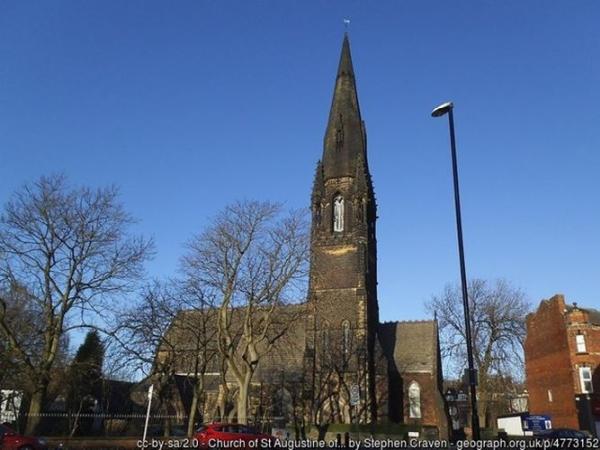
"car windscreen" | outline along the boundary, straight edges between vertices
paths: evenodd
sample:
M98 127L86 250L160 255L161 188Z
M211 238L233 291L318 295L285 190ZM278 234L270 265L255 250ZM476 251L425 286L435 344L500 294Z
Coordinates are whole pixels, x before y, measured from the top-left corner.
M248 426L240 425L232 425L227 427L226 428L225 426L223 431L231 433L250 434L258 434L258 432L253 428Z

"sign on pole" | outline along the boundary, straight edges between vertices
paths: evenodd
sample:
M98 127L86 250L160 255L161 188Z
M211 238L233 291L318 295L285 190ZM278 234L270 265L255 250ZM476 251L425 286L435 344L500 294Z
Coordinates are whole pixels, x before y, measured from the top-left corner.
M146 441L147 431L151 406L153 391L153 387L152 383L149 387L148 392L148 403L146 416L145 421L143 436L142 445L144 449L146 446Z

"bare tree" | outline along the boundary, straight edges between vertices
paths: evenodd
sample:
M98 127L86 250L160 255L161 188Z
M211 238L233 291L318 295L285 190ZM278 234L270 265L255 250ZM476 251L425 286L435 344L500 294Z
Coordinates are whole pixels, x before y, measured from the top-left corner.
M255 422L265 425L270 423L273 428L280 428L290 424L295 428L296 439L300 439L302 429L307 425L305 419L309 418L305 393L306 392L305 379L306 374L301 365L296 366L287 364L282 360L280 364L270 366L264 370L260 369L260 383L254 390L256 395Z
M216 343L218 331L215 325L218 315L214 296L208 294L191 279L183 285L182 297L188 310L182 314L178 321L178 332L186 342L183 349L178 345L178 349L185 352L183 358L188 368L187 375L192 385L192 396L188 415L187 434L191 437L194 431L194 427L199 409L204 412L205 375L210 368L218 367L220 359Z
M130 237L126 230L133 221L119 202L117 188L96 189L69 187L64 176L41 177L38 181L20 189L5 206L0 219L0 282L5 286L15 285L24 286L31 298L32 307L40 316L40 322L34 332L41 345L32 350L21 338L18 330L10 320L10 303L0 298L0 333L7 342L8 351L21 361L33 384L26 432L33 433L38 424L62 338L70 330L82 326L91 316L101 314L115 295L129 290L142 274L143 263L151 251L152 242L139 237Z
M171 412L186 405L178 404L174 396L177 389L175 379L176 375L184 376L192 391L191 403L187 412L188 420L187 426L189 436L193 433L198 411L203 411L204 382L206 373L209 368L218 365L216 340L217 330L216 324L217 310L214 306L214 301L196 286L177 280L171 280L164 282L155 281L145 289L138 302L131 305L121 314L117 325L111 335L120 346L120 361L129 367L129 371L144 375L154 385L157 398L156 407L166 413L165 434L170 428Z
M308 364L315 364L314 387L312 387L312 421L320 430L325 430L327 425L333 423L357 423L366 422L369 414L369 404L365 399L368 395L368 374L365 369L367 357L367 349L360 345L361 340L356 336L356 330L349 328L325 328L315 337L320 341L313 361L307 361ZM358 389L359 396L364 400L355 405L351 404L351 389Z
M269 353L298 317L300 308L285 308L288 304L305 298L305 286L308 252L307 224L305 214L297 212L283 215L279 205L253 201L235 203L225 208L205 231L191 240L182 264L185 275L217 299L218 350L237 386L237 418L240 423L246 423L248 418L248 399L251 380L263 356Z
M154 384L156 397L155 408L165 411L165 434L170 433L170 416L169 412L173 410L173 396L174 378L181 353L178 349L179 339L177 331L179 324L178 318L183 310L183 302L177 293L176 286L171 282L163 282L155 281L144 287L140 300L128 306L120 315L114 331L109 334L120 344L122 358L131 371L143 376Z
M19 341L23 350L32 355L40 354L43 345L39 331L42 325L40 318L40 314L32 297L26 289L13 281L4 285L0 295L0 299L3 303L0 307L4 307L4 321L8 324L15 334L15 339ZM0 338L0 382L3 387L7 386L13 389L30 392L24 362L19 358L15 351L9 344L9 340Z
M470 281L468 289L474 359L478 374L479 412L481 423L491 422L489 416L492 411L488 410L493 401L495 393L502 392L504 384L523 377L523 343L525 335L525 317L531 308L522 291L514 287L504 280L498 280L493 283L478 279ZM450 367L460 374L467 364L464 315L462 297L460 286L447 285L440 296L434 296L427 306L430 312L437 314L442 352L445 359L451 361Z

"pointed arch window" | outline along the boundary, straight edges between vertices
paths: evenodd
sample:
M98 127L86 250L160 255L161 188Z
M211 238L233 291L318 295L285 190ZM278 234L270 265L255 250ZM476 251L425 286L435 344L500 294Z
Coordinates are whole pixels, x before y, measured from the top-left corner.
M421 419L421 408L420 389L420 385L416 381L412 381L409 386L408 390L409 406L409 418Z
M322 326L322 348L324 352L328 352L329 350L330 339L329 332L329 322L325 321Z
M343 353L347 355L350 351L351 341L351 333L350 324L348 320L344 320L342 323L342 347Z
M335 195L333 202L333 232L342 232L344 229L344 198L340 195Z

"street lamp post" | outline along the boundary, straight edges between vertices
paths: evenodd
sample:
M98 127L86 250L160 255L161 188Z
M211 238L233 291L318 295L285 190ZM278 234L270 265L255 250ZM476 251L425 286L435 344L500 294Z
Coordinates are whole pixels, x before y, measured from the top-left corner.
M466 273L463 242L461 213L458 174L453 113L453 102L447 102L436 107L431 114L434 117L440 117L448 113L450 134L454 190L457 231L460 265L463 303L465 326L465 334L467 347L468 369L468 374L470 389L472 420L472 436L474 440L480 440L480 429L476 393L477 375L474 366L469 306L468 298Z

